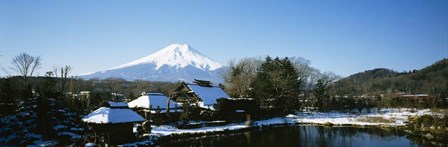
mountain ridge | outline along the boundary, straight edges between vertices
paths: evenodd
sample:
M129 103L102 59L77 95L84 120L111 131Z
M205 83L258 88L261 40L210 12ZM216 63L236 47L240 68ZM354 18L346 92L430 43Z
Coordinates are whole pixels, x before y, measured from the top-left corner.
M222 82L223 80L220 74L226 67L209 58L187 44L171 44L166 47L154 53L124 64L105 70L80 75L81 78L88 79L97 78L101 79L112 78L122 78L126 80L137 80L160 81L174 82L179 81L192 81L195 79L209 80L213 82Z

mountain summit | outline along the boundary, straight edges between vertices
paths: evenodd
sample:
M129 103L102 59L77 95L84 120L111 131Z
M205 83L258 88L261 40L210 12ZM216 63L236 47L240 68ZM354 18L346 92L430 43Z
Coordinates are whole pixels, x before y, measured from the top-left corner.
M162 66L166 65L172 67L179 68L183 68L187 66L191 65L200 69L205 70L215 70L224 66L210 59L194 49L190 46L186 44L172 44L155 53L147 56L126 64L113 68L114 69L122 68L136 65L143 64L152 63L157 65L156 69L160 69Z
M225 67L202 54L187 44L172 44L152 54L136 60L110 69L89 74L80 75L81 77L86 79L97 78L103 79L111 77L116 78L122 78L128 80L138 80L161 81L168 81L173 82L181 80L186 81L192 81L195 79L200 79L209 80L215 82L223 82L220 73Z

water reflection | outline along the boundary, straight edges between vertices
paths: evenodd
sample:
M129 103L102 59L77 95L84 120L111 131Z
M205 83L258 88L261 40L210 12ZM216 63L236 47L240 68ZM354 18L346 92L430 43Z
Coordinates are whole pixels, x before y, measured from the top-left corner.
M383 130L363 128L343 127L334 127L330 128L321 126L292 126L290 127L282 127L265 129L235 134L230 134L208 137L193 138L185 139L180 141L162 145L160 146L200 146L233 147L243 146L266 147L300 146L317 146L321 147L330 146L352 146L375 147L398 146L419 146L403 136L396 135L395 133L386 132Z

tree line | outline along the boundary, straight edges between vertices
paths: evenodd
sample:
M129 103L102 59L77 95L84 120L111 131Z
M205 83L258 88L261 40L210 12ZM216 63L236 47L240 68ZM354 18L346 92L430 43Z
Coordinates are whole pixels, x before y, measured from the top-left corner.
M330 72L322 72L310 66L310 62L303 58L290 58L286 57L282 58L277 57L273 58L268 55L265 59L257 58L245 58L238 61L233 60L229 62L228 71L223 75L225 88L231 97L240 98L254 98L260 110L265 111L264 113L281 114L293 113L293 112L302 110L307 107L312 107L318 105L321 109L323 106L323 100L314 101L313 96L323 97L327 95L327 91L334 81L340 77Z
M397 72L387 69L375 69L359 73L343 78L330 72L321 72L314 68L309 66L309 61L302 58L290 58L286 57L282 58L277 57L273 58L268 56L264 59L260 58L244 58L238 61L230 60L227 73L223 74L224 80L224 87L231 97L239 97L254 98L259 108L267 112L262 113L285 114L296 111L309 110L329 111L327 110L347 110L377 107L396 107L419 108L444 108L448 107L448 67L448 59L441 60L432 65L420 70L415 70L407 72ZM423 99L410 99L399 96L404 94L427 94L428 96Z
M0 106L0 115L13 114L20 103L29 99L38 97L44 99L53 98L68 108L73 108L74 111L80 111L83 115L99 107L103 102L110 101L116 101L119 96L125 97L129 101L134 99L140 96L142 92L155 91L164 93L168 95L177 83L163 82L151 82L142 80L128 81L119 78L97 79L92 79L86 80L76 77L70 75L74 68L69 65L58 67L54 67L53 70L45 72L44 76L35 76L36 71L40 69L42 65L42 58L39 56L33 56L26 53L21 53L11 60L11 67L4 69L18 74L18 76L0 77ZM88 91L89 95L80 95L80 91Z

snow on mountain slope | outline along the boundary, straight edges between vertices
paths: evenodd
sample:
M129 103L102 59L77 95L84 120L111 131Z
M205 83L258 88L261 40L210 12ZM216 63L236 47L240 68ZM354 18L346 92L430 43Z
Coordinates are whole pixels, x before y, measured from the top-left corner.
M202 54L193 48L186 44L172 44L155 53L136 60L110 69L102 71L80 75L81 78L89 79L94 78L106 79L110 77L117 78L122 78L128 80L138 80L161 81L166 81L175 82L180 80L190 82L194 79L200 79L209 80L213 82L223 82L222 78L220 74L225 68L225 67Z
M153 63L157 65L156 69L160 68L164 65L173 66L177 68L183 68L189 65L192 65L200 69L205 70L214 70L222 67L222 65L210 59L186 44L172 44L153 54L147 56L126 64L113 68L111 69L117 69L136 65L149 63Z

